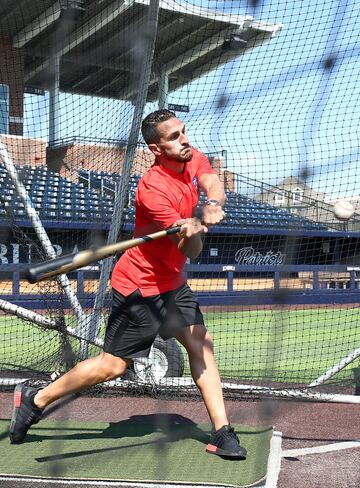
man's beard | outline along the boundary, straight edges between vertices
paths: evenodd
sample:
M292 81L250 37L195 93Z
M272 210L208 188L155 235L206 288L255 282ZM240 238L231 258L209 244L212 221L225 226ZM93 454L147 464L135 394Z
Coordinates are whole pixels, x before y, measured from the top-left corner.
M193 152L191 147L190 146L188 147L183 149L177 159L178 162L183 162L183 163L187 162L191 160L193 156Z

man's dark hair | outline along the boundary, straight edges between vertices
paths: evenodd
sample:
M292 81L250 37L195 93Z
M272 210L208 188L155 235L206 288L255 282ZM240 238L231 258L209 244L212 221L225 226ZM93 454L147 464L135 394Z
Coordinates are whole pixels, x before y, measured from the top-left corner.
M168 120L172 118L176 118L176 114L169 110L165 109L161 109L151 113L143 120L141 128L142 134L144 139L147 144L156 143L159 141L159 134L157 130L157 125Z

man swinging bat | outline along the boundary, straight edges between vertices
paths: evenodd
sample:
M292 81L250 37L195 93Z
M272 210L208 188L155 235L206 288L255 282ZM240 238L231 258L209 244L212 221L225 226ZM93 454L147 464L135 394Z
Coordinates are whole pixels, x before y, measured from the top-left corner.
M155 156L155 163L139 182L135 203L136 208L135 237L152 232L179 226L178 232L127 250L118 261L112 273L111 284L113 291L113 301L105 335L103 351L99 356L80 362L71 370L43 389L37 389L20 384L16 386L14 394L14 408L9 432L11 443L22 443L30 426L40 420L43 410L50 404L66 395L80 391L102 382L122 376L133 358L147 357L157 333L164 339L175 337L187 350L192 376L200 391L212 424L212 431L206 452L232 458L245 459L246 453L228 420L225 408L220 378L214 357L212 338L206 328L196 297L185 281L182 271L187 257L196 258L202 250L202 234L207 232L209 226L220 223L224 217L222 207L226 198L221 182L204 155L190 146L184 124L172 111L158 110L147 116L142 122L142 134L149 148ZM198 203L198 185L205 192L207 199L203 207L202 221L193 216Z

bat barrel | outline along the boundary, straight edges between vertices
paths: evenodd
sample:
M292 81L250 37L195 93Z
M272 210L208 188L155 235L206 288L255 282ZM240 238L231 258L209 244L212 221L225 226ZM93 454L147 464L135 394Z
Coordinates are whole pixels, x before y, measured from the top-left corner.
M42 263L31 265L25 273L26 279L31 283L35 283L44 279L56 276L60 274L70 272L115 254L145 243L154 240L179 232L181 227L177 226L123 242L116 243L94 249L66 255Z
M35 264L29 267L25 273L26 279L31 283L35 283L41 280L43 276L51 273L65 266L72 264L73 260L77 253L62 256L61 257L46 261L42 263Z

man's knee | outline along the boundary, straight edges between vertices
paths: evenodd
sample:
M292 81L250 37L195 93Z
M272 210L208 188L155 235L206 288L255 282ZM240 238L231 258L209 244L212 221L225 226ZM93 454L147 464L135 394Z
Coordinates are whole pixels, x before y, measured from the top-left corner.
M203 357L205 351L213 353L213 342L212 337L205 327L198 326L194 326L192 332L188 335L185 346L189 355L197 357Z
M111 380L119 377L124 374L130 361L113 355L108 353L103 353L99 358L99 366L102 372L102 376L107 380Z

